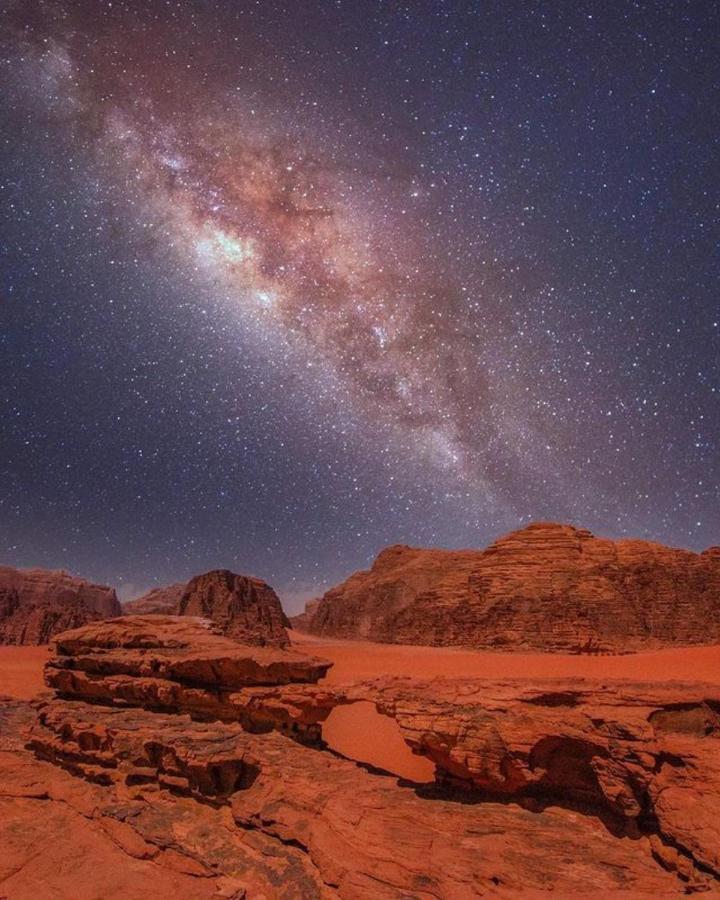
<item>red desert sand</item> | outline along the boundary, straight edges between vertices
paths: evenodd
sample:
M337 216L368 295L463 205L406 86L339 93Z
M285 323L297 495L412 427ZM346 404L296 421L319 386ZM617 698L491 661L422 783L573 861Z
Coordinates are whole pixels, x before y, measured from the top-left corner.
M386 675L410 676L424 679L436 677L538 678L575 677L629 679L647 681L700 681L720 684L720 645L675 648L621 655L592 656L571 654L525 653L507 653L492 651L474 651L451 648L386 644L325 638L292 631L292 643L305 652L331 660L334 664L325 679L328 683L337 683Z
M43 678L43 667L50 657L49 646L0 646L0 695L8 696L19 699L29 700L42 690L46 690Z

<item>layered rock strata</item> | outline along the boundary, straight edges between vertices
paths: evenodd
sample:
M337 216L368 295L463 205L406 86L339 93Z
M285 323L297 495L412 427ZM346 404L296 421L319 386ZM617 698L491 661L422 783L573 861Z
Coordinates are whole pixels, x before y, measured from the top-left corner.
M201 617L212 620L223 633L241 642L260 646L271 645L283 647L290 646L286 630L290 623L284 613L278 597L271 587L259 579L233 573L227 570L214 570L195 577L187 584L179 602L178 613L183 616Z
M128 616L64 633L56 641L57 655L45 666L46 683L62 697L187 713L197 718L244 722L246 727L263 730L273 727L259 710L255 717L250 703L251 687L315 682L325 674L332 663L282 648L244 645L219 633L213 622L189 617L157 616ZM316 740L314 730L309 728L307 739ZM305 736L297 726L298 737ZM292 730L294 726L288 720L287 727Z
M250 688L235 696L249 717L290 734L321 735L322 723L336 706L367 700L374 703L378 712L395 719L409 748L434 762L438 786L478 800L510 800L537 811L554 804L600 816L615 833L634 837L651 835L655 852L685 874L696 868L720 878L720 690L716 685L613 682L547 679L535 683L473 679L438 679L429 682L389 678L344 686L302 685Z
M392 547L380 554L369 572L359 572L329 592L299 620L298 627L320 635L403 643L576 652L619 652L666 645L720 642L720 548L711 548L700 554L639 540L611 540L596 538L587 530L551 523L537 523L505 536L483 551L445 551Z
M94 620L120 615L121 607L113 589L95 584L62 571L0 567L0 644L23 645L38 645L48 643L55 634Z
M598 820L580 817L564 809L550 809L541 814L495 802L476 806L422 797L391 779L369 773L346 760L300 747L278 734L250 735L235 724L198 724L181 717L134 710L109 710L55 701L42 708L29 743L38 756L103 788L102 814L119 819L118 838L140 855L152 857L172 833L172 845L203 878L240 877L247 897L360 898L444 898L461 900L487 895L506 896L521 890L594 891L605 894L620 890L672 892L682 888L677 876L656 863L650 839L619 841ZM183 822L184 803L195 800L202 813L192 831ZM217 839L207 827L216 818ZM122 796L121 810L112 800ZM255 850L258 868L248 850Z

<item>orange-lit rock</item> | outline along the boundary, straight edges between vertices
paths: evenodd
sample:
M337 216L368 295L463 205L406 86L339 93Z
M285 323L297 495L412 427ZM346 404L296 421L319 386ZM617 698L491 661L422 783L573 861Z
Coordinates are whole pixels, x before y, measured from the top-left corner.
M59 635L56 640L57 655L47 663L45 671L46 683L62 696L91 702L118 703L158 710L187 712L199 718L252 723L252 706L241 690L264 685L281 685L296 682L314 682L324 675L332 663L288 649L243 645L219 633L213 622L191 617L157 616L128 616L96 623ZM257 727L265 727L267 716L258 716Z
M178 611L180 615L202 617L212 620L224 634L244 643L259 645L289 646L289 641L286 630L289 624L277 596L271 587L259 579L243 575L238 575L226 570L214 570L192 578L187 585L179 603Z
M95 886L109 899L140 895L143 889L174 900L206 897L374 900L444 898L455 900L553 890L564 896L665 895L720 890L720 766L720 688L719 684L644 682L580 679L379 678L342 684L315 683L327 670L329 663L277 648L244 646L218 633L213 623L191 617L131 616L91 624L59 636L46 675L57 696L28 702L0 700L0 874L9 897L50 896L91 900ZM320 729L333 710L359 703L394 721L395 735L434 764L437 782L421 784L400 780L324 749ZM32 855L58 828L62 833L36 867ZM114 887L106 870L128 860Z
M109 587L96 585L62 571L35 569L23 570L0 566L0 644L29 645L47 644L55 634L97 619L120 615L121 607L114 590Z
M248 892L275 867L276 880L266 897L341 898L465 898L523 890L595 891L598 895L618 890L671 892L679 890L684 882L657 862L649 836L620 841L599 820L556 807L539 813L501 803L461 804L398 785L394 779L367 772L348 761L300 746L278 734L250 735L236 724L194 723L185 718L136 710L115 710L55 701L40 709L39 721L32 729L30 744L39 757L100 787L99 812L112 817L119 797L123 797L123 844L146 856L172 833L177 853L191 857L200 871L216 878L243 871ZM188 833L183 816L194 801L198 810L196 828ZM248 837L257 851L258 871L247 868ZM691 884L707 884L706 876L691 872ZM217 820L216 833L208 828L211 816Z
M537 523L505 536L483 551L449 551L391 547L381 553L370 571L357 573L330 592L299 621L299 626L315 634L405 643L508 649L533 649L580 652L617 652L664 645L720 642L720 555L715 547L700 554L639 540L612 541L595 537L587 530L551 523Z

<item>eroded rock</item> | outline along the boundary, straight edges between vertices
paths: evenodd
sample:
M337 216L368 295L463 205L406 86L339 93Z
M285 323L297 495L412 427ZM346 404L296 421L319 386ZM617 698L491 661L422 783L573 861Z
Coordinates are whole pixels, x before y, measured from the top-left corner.
M0 703L0 802L23 828L23 844L36 845L46 820L77 835L104 866L116 848L131 858L163 897L158 869L171 871L173 897L232 897L451 900L545 890L606 896L616 892L672 894L720 888L720 767L720 702L717 686L576 680L516 681L387 678L345 685L315 683L330 664L277 648L245 647L215 631L214 623L190 617L133 616L89 625L57 637L57 657L47 666L48 682L60 696L36 701L37 712L21 701ZM434 761L439 778L433 785L406 783L322 749L321 724L334 707L361 701L394 719L410 749ZM29 869L11 827L0 821L0 840L6 840L20 872ZM50 811L33 833L30 815L45 803ZM9 877L27 893L29 884L12 870Z
M269 728L265 714L254 717L250 694L244 695L241 690L264 685L271 686L315 682L331 667L330 662L287 649L243 645L217 632L215 623L190 617L156 616L129 616L97 623L59 635L56 641L57 655L45 666L46 683L61 696L91 702L130 705L151 709L190 713L197 718L244 722L246 727Z
M224 634L244 643L263 646L270 645L285 647L290 645L286 630L289 625L277 595L269 585L259 579L233 573L227 570L214 570L190 579L179 602L179 615L201 617L212 620Z
M483 551L442 551L396 546L382 552L369 571L357 573L330 591L297 621L299 627L316 634L404 643L580 652L619 652L655 646L720 642L720 555L714 547L700 554L639 540L614 541L595 537L587 530L554 523L536 523L502 538Z
M251 736L236 724L197 724L185 718L134 710L107 710L55 700L42 708L29 744L40 757L105 788L109 796L124 795L131 804L142 798L145 807L163 803L166 816L172 816L171 803L197 799L202 807L226 813L224 832L231 822L237 835L249 834L276 845L283 866L289 853L295 855L305 897L324 896L347 898L466 898L553 887L560 891L678 890L678 877L656 863L649 839L640 835L633 841L619 841L597 820L554 808L540 814L504 804L469 805L422 797L392 779L368 773L350 762L294 744L278 733ZM141 853L154 836L146 830L146 814L125 819L141 840ZM200 846L206 866L218 864L209 835ZM294 896L294 883L277 884L270 897ZM231 869L233 861L225 855L221 863ZM176 838L183 851L184 838Z
M16 569L0 565L0 644L37 645L48 643L55 634L94 620L120 615L121 607L113 588L97 585L63 571L54 571L39 569Z

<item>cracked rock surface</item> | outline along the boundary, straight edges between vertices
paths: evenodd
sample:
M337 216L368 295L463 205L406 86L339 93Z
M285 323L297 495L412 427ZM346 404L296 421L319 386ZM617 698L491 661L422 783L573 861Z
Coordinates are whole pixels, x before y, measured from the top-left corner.
M386 678L343 685L316 684L329 663L280 649L243 646L215 633L211 624L188 617L144 616L93 624L58 637L56 655L47 666L47 682L55 691L31 703L5 699L0 708L0 898L171 898L388 898L453 900L554 890L561 896L668 896L720 890L720 763L720 699L717 686L620 682ZM367 700L396 721L409 747L436 763L437 783L420 786L329 752L322 740L322 723L334 707Z

